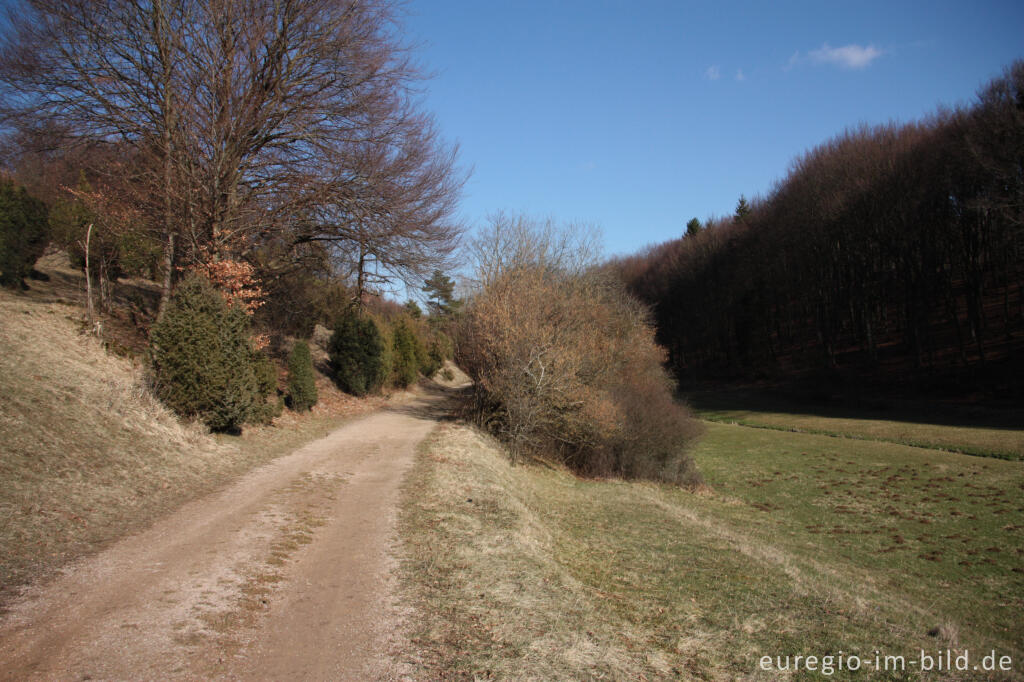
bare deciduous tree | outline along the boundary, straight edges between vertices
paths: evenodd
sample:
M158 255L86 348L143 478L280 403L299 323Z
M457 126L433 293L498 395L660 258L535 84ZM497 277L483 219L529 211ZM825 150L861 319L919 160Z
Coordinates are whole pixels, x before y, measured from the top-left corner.
M582 472L600 475L612 474L689 484L699 480L686 451L701 430L684 408L673 401L670 383L662 367L663 350L656 346L645 310L611 278L595 272L580 276L529 264L508 269L473 297L459 331L457 359L475 381L478 420L509 441L514 458L528 453L555 458Z
M136 199L165 243L165 299L176 257L184 245L191 258L243 255L287 226L317 222L323 206L337 206L335 225L357 235L373 234L369 250L386 266L402 271L408 261L435 259L450 251L459 229L449 220L461 182L455 177L454 152L439 144L430 120L418 113L411 88L419 74L395 36L394 9L390 0L356 2L329 0L26 0L12 12L11 27L0 49L0 113L7 124L27 128L45 124L63 132L65 146L81 141L125 145L134 155ZM393 264L379 255L392 252L377 245L385 240L407 255Z
M180 158L175 141L180 138L183 109L179 62L193 6L180 3L95 2L91 0L32 0L10 8L10 32L5 36L0 57L0 113L7 124L29 129L45 126L53 138L45 141L53 146L92 143L128 146L134 153L147 156L140 182L145 187L138 195L151 217L159 223L165 242L165 289L169 289L175 244L178 198L174 195Z
M304 232L297 235L299 241L317 242L328 245L343 274L354 283L355 300L361 303L367 290L397 280L409 285L421 283L433 270L450 266L452 255L459 243L462 227L453 217L464 177L456 168L456 148L445 148L439 141L433 121L424 115L411 115L398 122L387 136L339 149L333 158L329 176L335 179L326 183L323 200L318 202Z

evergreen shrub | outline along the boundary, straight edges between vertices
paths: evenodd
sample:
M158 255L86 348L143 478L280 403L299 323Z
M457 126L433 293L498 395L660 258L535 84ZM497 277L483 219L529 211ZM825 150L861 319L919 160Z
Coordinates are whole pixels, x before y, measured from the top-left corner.
M404 388L414 383L419 375L420 360L418 350L420 344L415 334L404 318L399 318L393 328L393 351L394 355L392 375L394 386Z
M11 181L0 178L0 284L13 287L23 286L23 278L31 273L36 260L43 254L49 238L48 219L48 209L45 203L29 195L24 188L16 185Z
M310 351L307 342L299 339L295 344L289 357L288 364L288 401L291 409L300 412L309 410L317 403L318 396Z
M264 352L255 352L252 356L252 365L256 381L257 390L255 403L249 421L261 424L268 424L283 411L283 400L278 396L277 369L273 361Z
M199 418L214 431L236 431L251 417L260 396L249 339L249 321L243 310L230 308L210 282L193 273L179 284L162 318L151 330L151 367L156 393L163 402L181 416Z
M339 316L330 340L329 353L336 382L343 391L354 395L361 396L379 389L385 378L385 348L382 334L376 323L370 317L361 314L352 308Z

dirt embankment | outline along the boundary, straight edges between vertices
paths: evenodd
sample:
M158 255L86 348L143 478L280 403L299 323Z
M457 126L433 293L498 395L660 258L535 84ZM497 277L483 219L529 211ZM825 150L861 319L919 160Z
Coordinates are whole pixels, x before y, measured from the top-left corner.
M102 340L83 328L84 312L75 297L75 284L82 276L66 269L52 269L50 282L31 282L31 289L25 293L0 290L0 458L0 611L17 587L146 526L161 515L224 484L243 473L336 428L343 420L378 409L387 402L382 397L356 398L340 393L324 375L317 375L321 401L310 413L300 415L287 411L271 426L247 427L241 437L213 437L200 425L184 423L157 401L147 387L141 363L103 349L114 343L105 332Z

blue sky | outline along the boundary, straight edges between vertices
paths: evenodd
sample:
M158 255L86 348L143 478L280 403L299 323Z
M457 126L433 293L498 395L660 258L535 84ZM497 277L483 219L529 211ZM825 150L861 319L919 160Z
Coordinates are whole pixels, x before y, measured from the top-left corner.
M607 254L631 253L645 245L679 236L688 218L731 213L739 196L765 194L797 155L856 124L916 120L943 105L971 102L978 89L1016 58L1024 58L1024 2L784 2L558 1L410 0L403 26L421 64L435 75L425 83L424 105L434 113L447 140L460 143L462 164L473 169L461 203L464 221L476 227L497 209L601 226Z

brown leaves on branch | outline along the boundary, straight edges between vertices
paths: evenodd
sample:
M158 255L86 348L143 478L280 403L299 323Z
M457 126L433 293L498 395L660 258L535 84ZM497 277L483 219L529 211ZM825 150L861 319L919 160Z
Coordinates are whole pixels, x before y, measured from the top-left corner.
M252 265L243 261L224 259L217 260L203 258L189 269L206 277L221 293L229 307L238 307L251 317L264 303L263 298L264 294Z
M116 230L129 230L140 218L140 214L136 207L124 200L123 195L119 196L112 188L99 183L96 189L85 187L74 188L69 186L61 185L60 189L73 197L84 205L102 223L104 228Z

